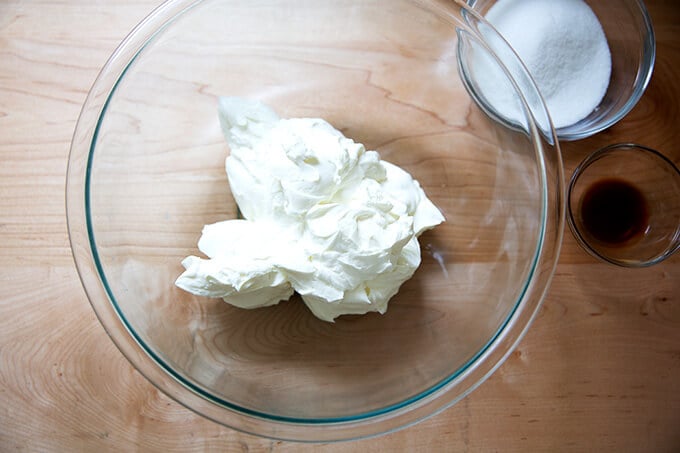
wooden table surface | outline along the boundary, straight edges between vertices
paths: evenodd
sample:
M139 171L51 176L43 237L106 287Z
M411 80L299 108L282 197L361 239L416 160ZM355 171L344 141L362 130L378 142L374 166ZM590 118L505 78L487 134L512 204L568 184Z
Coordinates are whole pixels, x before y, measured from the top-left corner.
M578 247L570 233L566 232L559 265L545 304L519 347L495 374L459 404L419 424L393 434L357 442L322 445L306 445L262 439L230 430L196 415L160 393L127 363L96 319L78 279L69 248L64 207L64 186L70 140L81 105L100 67L129 30L158 4L156 0L4 0L0 1L0 301L0 451L386 451L680 451L680 255L649 269L629 270L597 262ZM647 0L657 35L657 64L651 84L637 108L615 127L590 139L562 145L567 175L589 151L613 142L634 141L658 149L680 164L680 5L674 0Z

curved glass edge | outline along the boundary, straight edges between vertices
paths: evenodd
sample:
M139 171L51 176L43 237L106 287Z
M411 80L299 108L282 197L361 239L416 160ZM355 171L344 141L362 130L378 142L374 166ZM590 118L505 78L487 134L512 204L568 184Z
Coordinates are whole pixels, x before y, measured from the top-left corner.
M557 220L555 231L542 229L531 274L537 273L539 281L532 278L505 323L491 340L462 368L445 380L422 393L395 405L357 417L317 421L276 418L235 407L230 408L236 412L226 417L223 402L209 397L217 406L205 406L205 393L175 374L134 333L121 314L109 289L97 276L105 277L96 256L87 203L82 194L89 196L89 171L99 120L118 82L141 49L170 21L202 0L169 0L153 12L128 35L104 67L86 100L74 134L67 174L67 214L69 233L74 259L82 282L91 304L107 333L124 355L144 376L166 394L188 408L220 423L241 431L278 439L305 441L322 441L345 440L375 436L409 426L450 406L471 392L499 367L525 333L547 291L559 255L564 205L561 199L551 194L550 180L556 183L557 189L562 189L562 168L558 146L553 154L543 149L538 153L548 157L552 162L548 166L540 159L545 187L542 206L543 226L548 225L548 217L551 213ZM455 385L468 380L474 382L459 394L447 399L440 397ZM478 358L500 354L500 359L490 367L473 366ZM138 365L149 357L162 368L142 371ZM543 245L546 241L555 244L552 255L546 256ZM523 322L524 328L510 335L507 328ZM95 304L95 296L113 303L104 307ZM172 386L178 383L193 393L187 394ZM465 5L457 3L464 13L472 13ZM87 152L82 156L76 152L85 145ZM121 322L126 331L118 331L110 327L119 327ZM518 310L528 305L534 305L532 310ZM535 287L544 288L536 295ZM309 425L323 428L309 430ZM367 421L372 421L371 429L367 428Z
M182 11L198 3L199 0L185 0L181 1L167 1L156 8L131 31L114 51L98 74L84 102L73 132L67 165L65 191L65 208L67 220L67 230L75 266L86 294L100 322L106 326L101 313L93 303L93 294L100 285L99 281L88 271L94 261L89 246L85 205L87 169L89 163L89 149L94 137L99 118L111 94L131 59L151 37L160 30L158 22L165 22L164 17L175 17ZM106 329L109 336L113 339L111 332Z
M541 213L542 227L537 243L536 254L528 285L519 299L514 311L508 318L507 322L483 353L484 358L493 355L500 358L488 360L496 364L484 370L479 367L469 370L470 374L482 372L482 376L476 376L477 381L462 394L445 402L430 415L435 414L449 407L467 395L488 378L504 362L524 336L538 312L547 293L558 262L566 222L565 177L559 142L544 101L534 81L524 64L504 38L479 13L472 9L475 1L468 2L457 0L453 2L445 0L434 0L438 14L451 17L452 4L458 6L464 23L472 29L476 38L483 39L486 32L495 35L494 45L500 46L504 53L510 56L512 61L501 60L493 57L511 81L514 88L518 92L525 110L530 117L528 136L536 138L536 155L543 188ZM493 55L497 55L496 48L492 48L482 40L484 48ZM521 87L511 75L519 74L522 79ZM509 124L505 121L499 122L512 129L517 130L518 125ZM523 329L513 330L512 325L522 325ZM478 102L478 106L486 112L485 104ZM470 93L473 100L478 101L477 97ZM463 84L470 82L462 77ZM507 67L508 63L512 64L512 68ZM498 116L492 115L492 119Z
M493 25L488 22L470 6L469 9L463 9L461 13L466 22L476 33L472 35L474 44L481 47L491 57L498 68L510 83L510 89L519 94L519 100L525 112L528 112L526 118L516 118L506 117L494 108L486 98L482 87L475 83L474 70L470 69L466 60L459 57L458 61L460 77L468 93L478 106L491 118L509 129L530 135L533 130L529 131L531 127L537 125L545 141L552 146L558 143L553 124L542 95L533 77L515 50ZM459 56L468 42L466 38L470 31L458 29L457 33L459 38L458 47ZM533 122L526 122L530 117ZM482 68L488 70L493 68Z
M599 253L588 244L581 234L577 226L571 206L572 197L572 191L582 173L592 164L603 157L608 153L615 150L625 150L638 149L652 154L667 164L680 177L680 169L668 158L656 150L645 146L633 143L621 143L617 144L613 144L597 150L585 158L575 169L569 182L567 190L567 201L568 213L567 217L569 228L577 242L585 251L595 258L614 265L630 268L646 268L657 264L667 259L680 249L680 237L675 237L675 245L669 248L655 257L644 261L630 261L618 260Z

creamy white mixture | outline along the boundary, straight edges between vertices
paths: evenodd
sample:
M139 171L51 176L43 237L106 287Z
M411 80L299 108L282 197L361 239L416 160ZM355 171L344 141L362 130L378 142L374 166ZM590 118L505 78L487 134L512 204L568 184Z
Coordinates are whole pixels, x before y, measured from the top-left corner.
M273 305L297 292L315 315L322 320L331 321L342 314L362 314L374 311L385 313L390 298L396 294L401 284L412 276L421 260L417 236L444 221L442 214L426 196L419 184L404 170L380 159L377 153L346 137L324 120L305 118L283 119L262 103L239 98L220 98L218 108L221 125L232 154L226 159L226 170L233 195L245 220L228 220L204 227L197 247L210 259L188 256L182 263L186 270L176 281L177 286L196 295L222 298L228 303L245 309Z

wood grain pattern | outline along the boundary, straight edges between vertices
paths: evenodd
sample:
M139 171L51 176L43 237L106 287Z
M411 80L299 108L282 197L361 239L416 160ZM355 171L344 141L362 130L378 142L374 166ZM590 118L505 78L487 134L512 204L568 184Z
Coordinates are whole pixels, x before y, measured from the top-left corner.
M416 426L380 438L350 443L312 446L260 439L219 426L195 414L161 394L126 362L97 321L81 288L70 253L64 211L64 182L70 139L82 103L98 71L118 43L158 2L123 0L108 2L41 0L5 0L0 5L0 222L0 451L371 451L677 451L680 447L680 289L680 255L650 269L626 270L599 263L583 252L567 231L557 272L544 307L517 350L493 376L459 404ZM568 175L589 151L613 142L635 141L658 149L680 164L680 87L680 6L673 0L647 0L657 35L657 65L651 84L641 102L620 124L592 138L562 146Z

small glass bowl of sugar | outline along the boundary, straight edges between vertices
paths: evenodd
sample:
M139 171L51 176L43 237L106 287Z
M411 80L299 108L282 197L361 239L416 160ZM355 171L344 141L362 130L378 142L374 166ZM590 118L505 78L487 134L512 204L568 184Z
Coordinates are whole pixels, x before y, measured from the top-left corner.
M655 39L651 20L642 0L613 0L604 2L591 0L468 0L468 4L494 26L522 59L543 97L560 140L577 140L591 136L612 126L628 114L641 97L651 79L655 58ZM472 95L499 119L512 125L513 121L512 105L503 86L492 82L495 77L487 76L488 83L478 82L479 90Z

